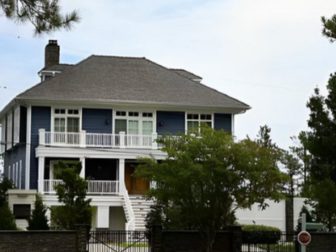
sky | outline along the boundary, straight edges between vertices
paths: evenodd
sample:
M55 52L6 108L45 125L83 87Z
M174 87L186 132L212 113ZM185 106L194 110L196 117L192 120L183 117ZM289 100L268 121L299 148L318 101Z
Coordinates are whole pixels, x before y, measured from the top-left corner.
M15 23L0 15L0 110L19 93L39 82L38 72L44 65L44 48L49 39L57 39L61 47L61 62L73 64L93 54L98 55L133 56L145 57L169 68L182 68L203 77L202 83L219 91L234 97L250 105L252 109L235 117L235 134L239 140L247 136L255 137L261 125L267 124L271 129L271 137L280 147L285 148L293 144L289 137L298 135L300 131L307 130L307 121L309 113L306 104L315 87L319 87L324 95L330 73L336 72L336 43L332 44L322 34L321 16L329 17L336 12L336 1L332 0L182 0L103 0L96 1L81 0L62 1L62 13L76 9L82 19L69 31L63 30L41 36L35 36L32 25Z

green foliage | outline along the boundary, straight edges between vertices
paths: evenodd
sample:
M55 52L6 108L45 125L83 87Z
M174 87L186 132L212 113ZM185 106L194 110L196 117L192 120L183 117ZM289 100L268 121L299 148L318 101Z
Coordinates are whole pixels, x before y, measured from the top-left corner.
M1 205L0 206L0 230L14 230L18 229L16 227L15 219L13 215L10 210L7 202L5 202Z
M212 243L216 232L234 223L235 219L234 213L236 208L248 208L254 203L259 203L261 207L266 207L265 198L277 200L282 198L282 190L286 177L277 167L277 161L280 157L280 153L271 146L269 140L260 138L258 142L250 139L235 142L233 136L222 131L215 131L209 128L203 128L201 136L188 135L177 137L165 137L159 141L163 146L163 150L169 156L163 161L157 162L152 159L142 159L143 164L137 169L137 175L156 182L156 188L149 190L149 197L155 198L162 208L158 208L154 216L162 216L162 222L164 228L197 229L203 234L208 250Z
M49 230L48 220L46 216L47 207L44 205L42 199L40 195L36 195L36 201L35 199L34 209L30 218L28 221L28 225L27 229L30 230Z
M302 143L312 156L309 166L309 182L305 189L317 214L317 218L328 226L329 230L332 230L336 225L336 202L330 199L330 195L336 195L336 123L336 75L332 74L327 85L328 95L325 97L321 95L318 88L316 88L314 94L309 100L307 105L310 110L308 124L310 131L305 132L305 141Z
M262 225L243 225L242 228L242 237L243 243L247 243L254 244L262 243L267 244L276 243L280 240L281 236L281 230L275 227Z
M1 174L0 185L0 206L7 202L7 191L10 189L14 188L12 181L2 175Z
M328 37L331 42L334 42L336 39L336 15L334 15L329 19L328 19L324 17L321 18L323 24L323 28L322 33L324 36Z
M1 177L0 184L0 230L16 230L15 218L14 217L9 208L7 200L7 193L8 189L12 189L13 187L12 181L2 175Z
M309 211L309 209L304 205L303 205L300 211L299 216L302 216L303 213L307 214L306 215L306 222L316 222L316 216L315 212L311 211ZM296 228L297 231L301 231L301 222L299 218Z
M58 0L0 0L0 8L4 13L7 18L12 19L16 21L23 22L30 22L34 26L36 35L43 33L57 30L63 28L69 29L72 23L80 21L78 15L76 11L66 14L64 16L60 14L60 9L59 5Z
M80 162L67 163L59 162L55 167L55 176L64 182L56 186L56 190L58 197L59 202L63 203L64 205L51 208L51 217L52 223L55 228L62 229L72 230L76 228L76 225L91 225L91 216L92 214L90 205L91 199L86 199L87 187L87 182L78 175L81 169L81 165Z
M283 151L282 159L281 161L285 168L287 172L287 174L289 178L288 182L286 186L287 195L291 197L294 197L296 193L295 188L296 184L298 186L296 182L296 179L303 174L303 166L299 159L295 154L293 151Z
M252 232L267 231L265 232L269 231L276 232L281 232L281 230L279 228L271 226L261 225L243 225L241 226L242 230L243 231L248 232Z

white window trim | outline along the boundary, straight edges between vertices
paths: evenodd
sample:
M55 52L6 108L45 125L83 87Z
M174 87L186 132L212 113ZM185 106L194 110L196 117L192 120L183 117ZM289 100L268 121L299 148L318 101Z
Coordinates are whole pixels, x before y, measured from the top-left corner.
M53 132L54 132L54 124L55 118L62 118L75 117L79 118L79 133L82 129L82 108L77 107L61 106L54 106L56 107L51 107L51 122L50 127L51 125L50 131ZM57 114L55 113L55 109L65 109L67 113L63 114ZM76 115L72 114L68 114L67 111L72 109L77 110L78 110L78 114ZM67 129L67 123L66 125L66 131L64 132L68 132Z
M156 127L157 116L156 111L151 110L127 109L120 108L116 109L113 109L112 112L113 123L112 126L112 133L115 134L115 123L117 119L125 119L126 121L126 129L130 128L129 127L129 120L138 120L139 124L139 130L138 128L139 133L137 134L141 135L142 133L142 122L145 121L152 121L153 125L152 132L155 133L157 132L157 125ZM118 111L124 111L126 112L126 116L120 116L116 115L117 110ZM136 117L130 116L128 115L129 112L138 112L139 114L140 115ZM142 113L152 113L152 117L144 117L143 118ZM125 132L126 135L129 132Z
M198 122L200 126L200 122L205 121L210 121L210 120L201 120L201 114L207 114L211 115L211 126L212 130L214 127L214 113L212 112L208 112L204 111L206 112L192 111L186 111L185 114L185 134L189 133L188 132L188 121L194 121L198 121ZM198 117L200 117L196 120L197 119L188 119L188 114L198 114ZM200 128L199 129L200 131Z

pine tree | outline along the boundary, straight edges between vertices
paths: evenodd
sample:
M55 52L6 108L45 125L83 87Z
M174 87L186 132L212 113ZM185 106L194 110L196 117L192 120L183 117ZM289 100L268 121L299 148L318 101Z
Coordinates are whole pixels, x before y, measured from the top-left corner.
M12 19L16 21L23 22L30 22L34 26L36 34L40 34L46 32L54 31L63 28L69 29L72 23L80 20L76 11L63 15L60 14L60 8L58 0L0 0L0 7L7 18Z
M334 42L336 39L336 15L333 15L330 19L323 17L321 19L323 24L323 28L322 33L323 35L329 38L330 42Z
M43 203L41 196L37 195L36 196L36 200L34 205L34 209L28 223L29 224L27 229L30 230L49 230L48 221L46 214L47 209L45 205Z
M330 200L330 195L336 195L336 75L332 74L327 85L328 95L325 97L321 95L319 90L317 87L314 94L309 100L307 105L310 110L310 114L308 124L310 131L305 132L306 138L303 144L311 155L311 163L309 166L310 181L306 187L309 197L312 201L311 203L315 208L318 219L326 224L331 231L336 225L336 201Z

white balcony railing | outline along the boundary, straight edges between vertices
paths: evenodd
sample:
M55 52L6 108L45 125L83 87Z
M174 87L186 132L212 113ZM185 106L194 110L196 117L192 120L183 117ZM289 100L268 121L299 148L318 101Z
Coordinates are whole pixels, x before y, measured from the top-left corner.
M43 129L39 129L39 145L53 146L74 147L79 147L114 148L134 148L157 149L158 147L156 140L157 138L157 132L150 135L139 135L125 134L124 132L120 132L120 134L89 133L82 131L78 133L64 132L47 132Z
M88 188L87 193L90 194L119 194L119 181L91 180L87 180L88 184ZM43 192L46 193L50 194L54 194L56 193L55 188L55 186L63 182L61 181L63 180L52 179L54 180L44 180L44 187Z

